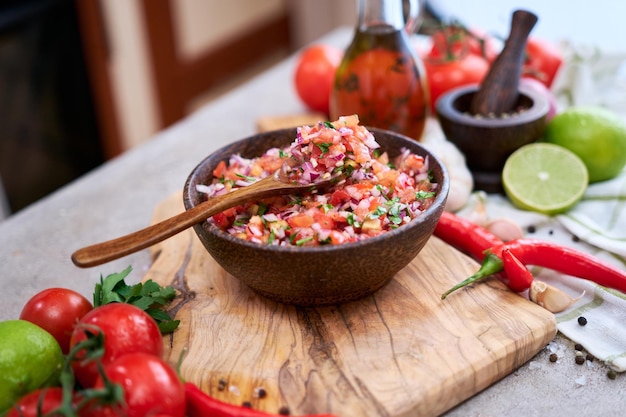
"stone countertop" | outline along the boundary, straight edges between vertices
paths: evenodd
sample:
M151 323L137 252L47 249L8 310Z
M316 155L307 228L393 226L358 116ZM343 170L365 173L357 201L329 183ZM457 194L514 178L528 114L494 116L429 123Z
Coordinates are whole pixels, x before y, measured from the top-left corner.
M73 251L83 246L123 235L148 225L155 205L181 188L193 167L205 156L224 145L254 133L256 121L259 117L297 114L305 111L290 85L295 59L290 57L237 89L210 103L186 119L159 133L149 142L116 158L0 223L0 279L3 289L0 295L0 320L15 319L26 301L35 293L49 287L61 286L75 289L90 298L95 284L101 276L120 271L129 265L134 268L127 282L139 281L150 265L151 260L147 250L101 266L81 270L72 264L70 256ZM505 378L448 412L447 416L543 416L548 415L621 416L626 405L626 387L622 374L615 381L607 378L607 367L596 361L581 366L575 364L573 342L558 334L551 347L559 350L561 359L556 364L549 361L550 348L544 349L526 364ZM322 41L344 47L352 32L344 29L329 33Z

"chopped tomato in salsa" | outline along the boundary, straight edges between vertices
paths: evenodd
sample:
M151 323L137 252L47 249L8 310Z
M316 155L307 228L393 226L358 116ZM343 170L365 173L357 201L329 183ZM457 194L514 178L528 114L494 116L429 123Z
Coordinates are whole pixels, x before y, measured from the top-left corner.
M243 187L272 174L289 160L299 162L293 169L299 181L313 184L317 179L340 173L346 178L324 191L274 197L231 208L206 220L225 231L244 240L271 245L288 245L307 246L350 242L372 237L401 226L417 217L432 204L437 192L437 184L430 181L428 159L405 150L391 162L386 152L382 152L372 133L359 124L358 116L343 116L333 122L321 122L313 126L299 126L297 136L289 146L283 149L271 148L260 157L249 159L233 154L227 163L220 163L213 172L214 178L211 184L198 186L198 190L209 197L229 192L237 187Z

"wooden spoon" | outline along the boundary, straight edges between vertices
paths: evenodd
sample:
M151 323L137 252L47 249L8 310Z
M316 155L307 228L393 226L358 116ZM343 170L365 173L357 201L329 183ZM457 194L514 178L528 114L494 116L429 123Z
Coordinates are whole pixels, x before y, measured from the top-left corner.
M501 52L493 63L490 69L473 98L470 109L472 114L488 115L493 114L497 116L513 111L517 102L519 93L518 91L527 38L538 19L536 15L524 10L516 10L512 16L510 33Z
M318 190L338 183L343 179L343 175L335 175L323 180L307 184L298 184L288 178L285 169L281 168L271 175L248 186L242 187L225 194L213 197L190 209L175 216L127 235L114 239L82 248L74 252L71 257L74 264L80 267L93 267L126 256L160 242L201 222L212 216L229 208L243 203L277 195L294 194L307 191Z

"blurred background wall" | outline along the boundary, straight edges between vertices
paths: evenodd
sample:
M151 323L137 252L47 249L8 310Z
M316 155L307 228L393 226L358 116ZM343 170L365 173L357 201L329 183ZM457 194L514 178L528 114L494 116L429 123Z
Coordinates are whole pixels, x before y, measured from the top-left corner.
M102 163L149 140L155 133L179 120L209 101L339 26L355 26L357 0L0 0L0 219L21 209ZM536 12L541 18L533 33L554 41L556 33L576 41L623 49L622 22L625 3L608 0L597 0L591 3L580 0L561 0L550 2L543 0L428 0L429 10L444 18L458 18L470 26L490 29L507 36L510 14L514 8L523 7Z
M355 0L4 0L0 4L0 172L0 219L21 209L109 159L148 140L153 135L233 87L337 26L355 24Z

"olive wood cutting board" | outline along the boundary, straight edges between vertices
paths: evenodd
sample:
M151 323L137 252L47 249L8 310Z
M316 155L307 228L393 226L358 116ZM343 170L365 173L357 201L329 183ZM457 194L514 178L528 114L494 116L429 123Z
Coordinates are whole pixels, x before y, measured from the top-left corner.
M164 338L168 361L175 363L184 355L180 369L183 377L218 399L235 404L250 402L253 408L275 413L284 406L293 415L332 413L338 416L435 416L443 413L507 375L530 359L556 335L556 323L552 314L509 290L494 278L460 291L441 301L440 293L477 270L475 262L435 237L431 238L420 254L385 287L367 298L346 304L319 308L289 306L262 298L223 270L204 249L191 228L153 248L154 262L144 278L175 287L179 293L170 310L181 321L179 329ZM156 207L153 222L183 211L182 197L175 194Z

